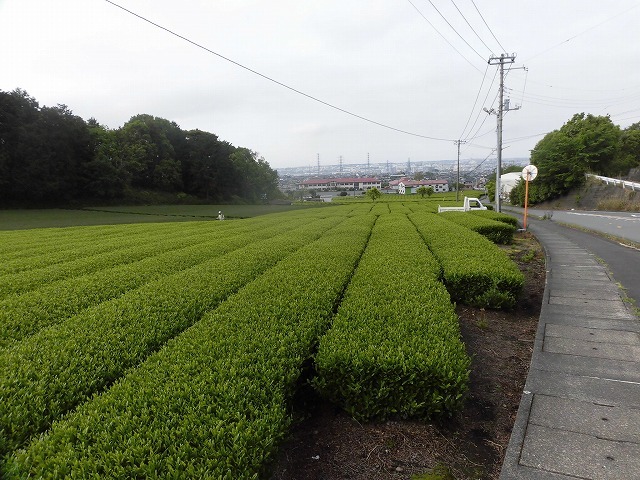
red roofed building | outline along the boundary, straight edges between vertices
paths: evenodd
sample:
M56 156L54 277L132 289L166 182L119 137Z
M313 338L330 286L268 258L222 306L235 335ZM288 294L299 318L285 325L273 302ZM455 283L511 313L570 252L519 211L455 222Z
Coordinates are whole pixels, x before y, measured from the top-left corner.
M319 179L311 179L305 180L298 184L298 189L320 190L319 191L342 189L367 190L375 187L381 190L381 182L379 179L372 177L356 177L352 178L341 178Z

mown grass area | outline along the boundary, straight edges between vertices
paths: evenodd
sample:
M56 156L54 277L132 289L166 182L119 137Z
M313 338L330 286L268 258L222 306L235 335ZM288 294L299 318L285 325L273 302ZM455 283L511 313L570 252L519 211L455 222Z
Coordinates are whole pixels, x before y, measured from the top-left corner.
M89 207L82 209L22 209L0 210L0 230L17 230L24 229L100 225L144 223L173 222L215 219L221 210L227 219L248 218L262 215L306 208L313 208L319 205L151 205L149 206Z

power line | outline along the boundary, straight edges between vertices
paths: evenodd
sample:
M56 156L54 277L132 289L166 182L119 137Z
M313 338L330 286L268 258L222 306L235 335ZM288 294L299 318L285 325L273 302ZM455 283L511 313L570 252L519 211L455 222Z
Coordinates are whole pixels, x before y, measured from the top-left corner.
M482 121L480 125L475 132L475 133L470 136L465 137L465 140L470 141L485 135L489 133L489 131L479 136L478 133L482 128L488 117L484 116ZM490 85L482 105L487 105L487 100L494 84L496 78L498 74L498 70L496 70L493 77L491 85ZM484 110L480 109L472 126L470 132L475 126L483 111ZM497 91L492 102L488 105L490 110L495 104L499 94Z
M480 87L477 94L472 108L466 123L460 136L462 138L464 135L468 126L478 101L478 99L482 90L484 83L488 71L489 65L487 64ZM472 127L475 126L475 121ZM494 80L495 78L495 73L494 75Z
M479 35L458 7L454 1L455 0L451 0L451 2L459 13L470 28L476 36L481 42L489 51L493 56L493 51L484 41Z
M640 6L640 4L637 4L611 17L610 17L603 21L586 29L551 47L541 52L530 57L526 61L528 64L532 59L542 55L550 51L551 50L563 45L588 32L618 17L625 14L630 11Z
M438 9L431 0L428 0L429 2L433 7L436 11L450 27L471 50L473 50L484 62L484 57L471 46L444 16Z
M476 70L480 73L483 72L476 66L455 47L428 19L418 8L411 0L407 0L424 20L429 24L444 41L470 65Z
M306 93L250 68L240 63L222 55L192 40L148 19L147 18L128 9L110 0L104 0L108 3L176 37L224 60L265 79L280 86L314 101L351 116L387 129L408 135L431 140L451 142L455 139L437 137L419 134L393 127L357 114L332 104Z
M492 30L487 23L484 18L474 1L475 0L471 0L471 2L474 6L477 12L483 21L485 25L493 37L501 48L502 51L508 51L502 45L496 37Z

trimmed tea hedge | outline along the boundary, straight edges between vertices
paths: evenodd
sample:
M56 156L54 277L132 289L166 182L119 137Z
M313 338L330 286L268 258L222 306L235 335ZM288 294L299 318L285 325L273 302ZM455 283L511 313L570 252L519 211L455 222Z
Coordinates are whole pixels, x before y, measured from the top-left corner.
M175 250L208 241L222 234L228 235L238 230L237 226L232 229L221 229L213 232L207 225L201 223L197 225L190 225L182 231L157 231L151 230L142 237L133 234L122 238L105 238L97 232L94 234L93 245L101 245L102 251L94 255L85 255L80 251L74 249L73 243L59 248L73 254L72 260L56 263L39 268L26 268L16 273L0 275L0 298L4 298L10 295L21 294L55 282L104 270L112 267L135 262L150 256L157 255L170 250ZM29 259L22 259L26 267L28 267ZM39 264L39 260L33 260Z
M210 234L198 237L202 243L183 248L162 253L172 246L177 247L185 243L182 239L164 241L155 247L159 254L136 262L129 263L102 270L96 273L61 281L20 296L6 299L0 303L0 347L4 347L16 341L33 334L41 329L61 322L85 309L117 297L148 283L179 272L218 257L253 242L280 234L289 230L295 219L276 223L272 222L270 227L257 229L250 222L243 228L236 228L231 232L225 232L215 236ZM28 276L30 272L24 272L23 276Z
M40 477L97 478L188 478L257 479L273 456L290 423L287 407L305 361L310 358L318 337L327 327L334 309L370 234L373 216L359 216L344 222L304 248L284 260L264 275L242 289L119 381L103 394L95 397L55 424L48 433L34 440L27 449L15 452L4 467L6 478Z
M310 222L301 218L299 228L266 240L254 243L175 275L153 282L120 297L84 311L61 324L43 330L0 352L0 455L21 445L32 435L44 430L57 418L119 378L125 370L138 364L167 341L199 320L205 312L214 308L230 295L295 251L317 238L345 219L338 216Z
M486 237L495 243L500 244L507 244L512 243L514 234L517 229L512 225L471 214L468 212L460 212L451 211L439 213L443 218L468 228Z
M442 214L414 213L410 217L425 241L442 266L444 283L454 301L481 307L498 308L513 308L524 284L524 278L517 266L501 249L484 237L462 226L446 220Z
M460 407L468 379L469 358L461 341L458 319L445 287L439 282L440 268L407 216L393 214L380 217L330 330L321 339L316 361L317 375L315 386L326 396L343 407L353 417L360 420L398 416L409 417L429 417L451 413Z
M491 210L476 210L469 212L474 215L485 218L506 223L513 226L517 229L519 226L518 220L517 218L504 213L498 212Z

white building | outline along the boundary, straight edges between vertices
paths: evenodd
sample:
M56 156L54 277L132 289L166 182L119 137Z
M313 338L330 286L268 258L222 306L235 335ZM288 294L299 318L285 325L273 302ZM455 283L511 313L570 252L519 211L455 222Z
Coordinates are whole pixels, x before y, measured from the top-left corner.
M372 177L354 177L351 178L312 179L305 180L298 184L298 189L303 189L316 190L320 191L341 189L354 190L367 190L375 187L376 188L381 189L381 182L379 179Z
M403 194L411 194L416 193L417 189L423 186L433 188L434 193L449 192L448 180L412 180L404 178L402 179L391 181L389 185L396 193Z
M503 174L500 177L500 196L503 200L509 198L510 192L517 184L522 178L521 172L513 172L509 173Z

